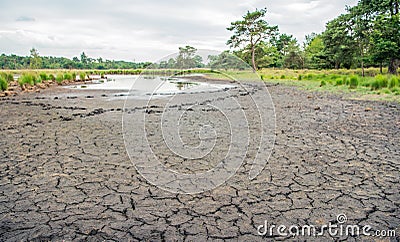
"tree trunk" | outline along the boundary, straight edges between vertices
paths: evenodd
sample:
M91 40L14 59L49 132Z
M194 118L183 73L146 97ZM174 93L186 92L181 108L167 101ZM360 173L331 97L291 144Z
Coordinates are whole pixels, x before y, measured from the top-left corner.
M365 77L364 62L364 51L363 46L364 45L360 44L361 56L361 63L362 73L362 77Z
M393 75L397 75L398 61L400 61L395 58L391 58L389 63L388 72L388 73Z
M256 72L257 68L256 69L255 56L255 45L253 45L251 49L252 54L252 58L253 72Z

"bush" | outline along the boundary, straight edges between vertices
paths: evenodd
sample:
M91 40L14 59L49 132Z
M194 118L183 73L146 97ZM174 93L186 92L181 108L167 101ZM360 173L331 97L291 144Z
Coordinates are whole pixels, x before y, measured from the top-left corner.
M75 81L76 81L77 74L74 72L72 74L72 80Z
M1 72L0 74L1 74L0 76L4 78L2 79L7 82L8 82L14 81L14 78L12 74L10 73Z
M343 79L341 78L337 78L336 81L335 85L338 86L343 85Z
M72 75L70 74L72 73L64 73L63 79L65 80L72 81L73 79Z
M399 86L399 82L398 77L394 76L392 76L389 82L389 88L392 89L398 86Z
M302 80L302 76L301 73L298 77L298 80L301 81Z
M0 76L0 90L3 91L7 90L8 88L8 83L6 79L2 76Z
M351 76L349 82L349 88L353 89L358 87L359 83L359 80L357 76Z
M376 90L384 88L388 86L388 77L383 75L379 75L375 76L375 79L371 86L373 90Z
M45 73L43 72L39 74L39 78L40 77L42 81L45 81L49 79L48 75Z
M323 79L320 84L320 87L326 86L326 83Z
M56 77L56 81L59 85L60 84L62 83L64 79L64 75L60 73L59 74L58 73Z
M383 88L381 91L382 93L387 94L391 94L391 90L387 88Z
M84 72L80 72L79 75L81 81L87 80L86 79L86 73Z
M400 95L400 88L399 87L395 87L391 89L391 92L395 95Z
M36 77L32 74L28 73L24 73L26 74L21 75L18 82L21 87L26 84L33 86L34 85L36 81Z
M280 79L286 79L286 76L285 75L281 75Z
M56 79L57 78L53 75L55 74L49 74L48 79L49 80L55 81Z

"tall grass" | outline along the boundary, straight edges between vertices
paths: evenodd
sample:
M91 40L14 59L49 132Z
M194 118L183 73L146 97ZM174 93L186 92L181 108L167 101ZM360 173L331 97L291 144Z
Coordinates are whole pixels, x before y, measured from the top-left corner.
M0 90L2 91L6 91L8 88L8 83L7 79L5 79L1 74L0 77Z
M33 86L35 84L36 80L36 76L34 76L34 74L29 73L26 73L22 74L19 78L18 82L21 87L25 85L28 85Z

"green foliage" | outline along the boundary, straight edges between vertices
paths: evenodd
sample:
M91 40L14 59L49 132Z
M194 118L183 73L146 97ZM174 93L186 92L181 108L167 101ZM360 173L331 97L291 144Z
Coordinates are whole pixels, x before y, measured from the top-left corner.
M233 32L233 34L227 42L227 44L232 48L237 48L241 46L249 46L251 52L252 60L252 66L255 71L257 68L255 58L255 51L258 44L262 41L266 41L271 39L275 37L278 31L278 26L270 26L266 20L264 19L267 11L266 8L258 10L257 8L254 12L248 11L246 15L244 15L242 20L239 20L231 23L231 26L226 29Z
M36 48L32 48L30 51L30 68L33 69L38 69L42 68L42 60L40 56L39 57L39 53Z
M375 90L384 88L388 86L388 77L383 75L377 75L375 78L375 82L373 83L372 88Z
M343 79L341 78L337 78L336 81L335 85L338 86L340 86L344 84Z
M392 76L390 79L389 84L389 88L392 89L399 86L399 78L396 76Z
M77 74L74 72L70 75L72 75L72 80L75 81L76 81Z
M62 73L58 73L56 77L56 81L59 85L60 84L62 83L64 79L64 75Z
M57 78L53 75L55 74L49 74L47 80L55 81L56 79Z
M320 87L326 86L327 85L325 81L326 80L322 80L320 83Z
M63 79L65 80L72 81L73 79L73 78L72 74L67 72L68 73L64 73Z
M87 80L86 79L86 73L84 72L80 72L79 75L81 81Z
M36 80L37 79L35 75L30 73L25 73L23 74L19 77L19 78L18 82L21 87L24 85L29 85L33 86L35 84Z
M0 90L3 91L7 90L8 88L8 83L6 79L1 75L0 76Z
M357 88L359 84L359 80L357 76L351 76L349 80L349 88L353 89Z
M49 76L46 74L48 73L42 72L39 74L39 77L42 78L40 79L44 81L49 80Z

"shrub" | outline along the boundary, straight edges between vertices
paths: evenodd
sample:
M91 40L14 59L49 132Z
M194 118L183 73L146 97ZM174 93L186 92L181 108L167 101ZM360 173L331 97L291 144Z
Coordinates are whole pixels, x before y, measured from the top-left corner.
M396 95L400 95L400 88L399 87L395 87L391 89L392 90L390 91Z
M343 79L341 78L337 78L336 81L335 85L338 86L343 85Z
M28 73L24 73L26 74L21 75L18 82L21 87L26 84L33 86L35 84L36 78L33 74Z
M48 79L49 80L55 81L56 79L57 78L53 75L55 74L49 74Z
M398 86L399 86L399 82L398 77L394 76L392 76L389 82L389 88L392 89Z
M60 84L63 82L64 78L63 74L59 73L59 75L58 73L56 77L56 81L59 85Z
M84 72L80 72L79 75L81 81L87 80L86 79L86 73Z
M0 76L0 90L3 91L7 90L8 88L8 83L6 79L2 76Z
M302 76L301 73L298 77L298 80L301 81L302 80Z
M65 73L64 74L63 79L66 80L71 81L73 78L71 74L72 73L67 73L69 72Z
M41 79L41 80L45 81L49 79L48 75L45 73L43 72L39 74L39 76Z
M383 75L378 75L376 76L375 77L375 82L376 82L373 86L377 88L375 90L387 87L388 85L388 77Z
M358 87L359 83L359 80L357 76L351 76L349 82L349 88L353 89Z
M325 80L322 80L320 84L320 87L325 86L326 86L326 84Z
M0 76L4 78L2 79L7 82L8 82L14 81L14 78L12 74L10 73L1 72L0 74L1 74Z
M382 93L387 94L391 94L391 90L387 88L383 88L381 91Z
M280 79L286 79L286 76L285 75L281 75Z
M76 81L76 76L78 75L74 72L70 75L72 75L72 80L75 81Z

